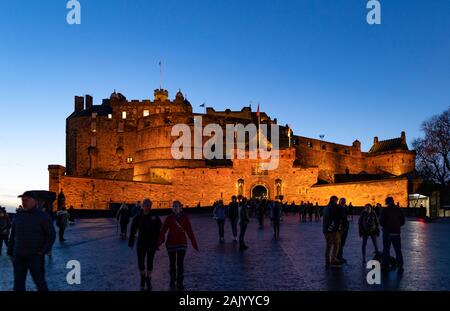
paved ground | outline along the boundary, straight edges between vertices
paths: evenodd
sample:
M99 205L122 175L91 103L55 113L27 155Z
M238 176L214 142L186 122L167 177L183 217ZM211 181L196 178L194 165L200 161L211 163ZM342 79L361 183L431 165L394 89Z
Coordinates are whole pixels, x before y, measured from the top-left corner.
M293 216L285 217L281 227L281 239L274 242L268 220L265 229L259 230L256 219L252 219L246 239L250 247L245 253L239 252L236 245L231 240L231 231L227 222L226 227L226 244L218 244L216 224L208 215L192 215L191 217L201 250L198 254L191 248L187 252L185 281L187 290L368 290L450 290L450 222L425 223L409 220L403 230L403 245L405 261L405 272L401 278L394 272L382 277L382 285L367 285L366 280L367 271L361 261L360 248L361 242L357 233L357 217L352 225L345 253L349 263L341 269L326 269L323 264L324 241L321 232L321 223L298 223L297 218ZM49 286L51 290L138 290L138 280L137 261L134 250L129 249L126 242L119 239L116 233L116 222L111 219L78 220L76 225L69 228L65 237L69 240L62 245L56 241L53 258L48 260L46 264ZM154 290L168 290L168 257L165 249L157 252L153 282ZM65 264L73 258L81 262L82 285L67 285ZM12 267L8 258L4 255L0 257L0 290L10 290L12 286ZM34 286L29 279L28 288L33 290ZM372 249L372 245L368 243L368 254Z

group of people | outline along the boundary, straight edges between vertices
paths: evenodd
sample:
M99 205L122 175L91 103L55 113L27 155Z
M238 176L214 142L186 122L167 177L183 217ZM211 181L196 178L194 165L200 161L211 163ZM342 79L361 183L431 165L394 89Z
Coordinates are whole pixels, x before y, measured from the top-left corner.
M320 209L318 202L315 203L315 205L311 202L304 202L302 201L300 205L298 210L299 218L299 222L307 222L309 218L310 223L311 222L313 221L313 215L316 222L320 221L321 210Z
M261 200L257 199L251 200L241 196L232 196L231 201L227 206L224 205L223 200L219 200L213 204L213 216L217 223L219 231L219 240L222 244L224 241L224 230L226 219L228 219L230 223L234 242L238 242L238 237L237 228L239 224L239 250L245 250L249 248L245 242L245 235L251 216L252 215L258 218L259 228L263 229L266 216L269 215L274 231L274 239L279 239L280 223L283 213L283 203L278 199L274 201L265 199Z
M127 236L128 223L132 217L128 246L132 249L136 243L138 266L140 274L140 290L152 290L152 274L155 255L162 244L165 244L168 253L170 269L170 280L169 285L172 290L184 291L184 261L189 239L194 249L199 250L195 236L189 219L183 212L183 207L180 201L174 201L172 204L172 212L162 224L160 217L156 215L152 212L152 201L146 198L141 205L139 201L132 211L125 203L120 207L116 216L121 228L121 237L124 238ZM136 233L138 236L136 240Z
M169 259L170 289L184 290L184 260L188 246L188 238L196 251L200 250L189 219L183 211L183 206L180 201L173 201L171 209L172 213L163 222L152 210L152 201L146 198L142 204L138 203L132 210L126 204L122 204L116 216L121 226L121 235L124 239L127 235L128 224L132 218L128 244L131 249L136 245L141 290L151 290L153 265L156 252L165 244ZM48 290L45 278L45 254L50 255L56 236L52 218L53 213L39 204L39 199L33 191L27 191L21 196L22 200L22 207L11 222L4 208L0 208L0 255L4 241L8 246L8 254L12 258L14 270L14 290L19 291L25 290L26 275L30 272L38 290L44 291ZM359 234L362 239L362 258L365 263L367 242L371 240L375 249L375 258L381 260L383 270L393 269L393 261L390 255L391 244L395 251L395 266L398 272L403 272L403 258L401 248L400 228L404 225L405 219L402 212L391 196L386 199L386 207L366 205L359 218L358 225ZM239 250L246 250L245 235L250 220L249 211L254 209L261 229L264 225L264 218L268 215L271 221L275 240L279 240L280 230L280 222L285 212L281 200L249 200L241 196L234 196L226 207L221 199L214 204L213 215L217 222L220 243L224 242L225 221L229 220L234 242L239 242ZM350 226L349 216L350 212L345 199L332 196L324 209L314 206L323 217L322 228L326 243L325 254L325 266L340 267L346 262L344 251ZM62 204L56 213L56 225L60 228L59 239L64 242L64 231L71 217ZM383 249L380 253L377 240L382 232ZM306 208L312 204L305 204ZM299 212L303 211L300 205Z
M370 237L373 244L375 251L374 259L381 259L381 264L382 270L387 271L395 267L399 273L403 273L403 257L401 247L400 229L405 223L405 219L403 214L398 205L395 205L393 197L387 197L385 201L386 207L381 210L381 205L377 205L374 209L369 203L364 208L359 218L358 225L358 229L359 235L362 239L362 261L366 262L366 252L367 242ZM343 256L346 242L350 225L349 220L348 207L346 207L346 199L332 196L328 204L323 211L323 233L326 241L325 262L325 266L340 267L348 261ZM380 254L377 240L380 233L380 227L382 232L383 249ZM390 255L390 250L392 244L396 255L393 261Z

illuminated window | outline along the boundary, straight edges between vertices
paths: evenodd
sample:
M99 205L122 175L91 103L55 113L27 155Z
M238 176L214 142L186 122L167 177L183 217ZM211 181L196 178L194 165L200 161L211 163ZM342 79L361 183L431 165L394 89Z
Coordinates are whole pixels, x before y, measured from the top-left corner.
M143 113L143 117L145 117L149 116L149 110L144 110Z
M126 119L127 117L127 113L128 112L124 111L122 113L122 119Z
M112 114L108 114L108 119L112 119Z
M127 157L126 162L129 164L133 163L133 158L131 157Z

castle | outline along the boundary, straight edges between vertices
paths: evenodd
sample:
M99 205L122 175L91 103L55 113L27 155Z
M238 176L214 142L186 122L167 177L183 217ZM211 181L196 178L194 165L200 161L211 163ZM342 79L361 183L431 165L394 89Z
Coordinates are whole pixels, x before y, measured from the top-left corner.
M49 165L49 190L58 193L63 189L67 206L71 205L78 209L107 209L114 203L134 203L147 197L152 199L154 208L167 208L174 199L182 201L185 206L208 205L221 198L227 203L232 195L242 195L248 197L265 197L273 199L282 194L284 201L299 203L303 201L317 202L322 205L326 204L331 195L343 196L356 207L367 204L384 203L385 196L392 195L402 208L408 206L408 195L412 190L411 174L415 171L415 152L408 149L404 131L400 137L382 141L375 137L373 145L368 152L361 151L361 143L357 139L349 146L295 135L288 126L277 125L280 133L279 146L279 166L274 170L263 170L260 159L173 159L171 152L172 143L178 138L171 135L172 125L181 123L194 127L194 117L201 116L203 125L214 123L225 128L226 124L277 124L277 118L273 119L264 112L255 112L248 106L239 111L216 111L209 106L204 113L193 113L192 106L179 90L172 101L166 89L155 89L153 100L127 100L125 96L115 91L99 105L94 105L92 96L75 96L73 113L66 119L66 166Z

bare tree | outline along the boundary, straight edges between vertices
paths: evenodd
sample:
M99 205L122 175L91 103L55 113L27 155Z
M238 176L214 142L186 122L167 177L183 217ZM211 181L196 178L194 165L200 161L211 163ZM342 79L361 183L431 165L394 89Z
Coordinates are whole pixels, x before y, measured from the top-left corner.
M425 138L418 138L413 141L413 146L417 153L416 162L417 169L421 175L425 178L445 186L450 184L450 106L446 111L423 122L421 128L425 135Z

